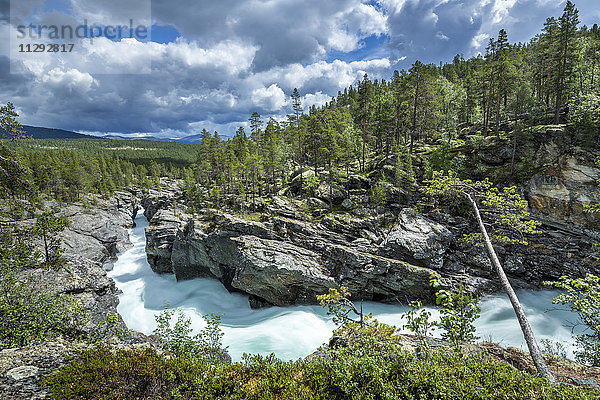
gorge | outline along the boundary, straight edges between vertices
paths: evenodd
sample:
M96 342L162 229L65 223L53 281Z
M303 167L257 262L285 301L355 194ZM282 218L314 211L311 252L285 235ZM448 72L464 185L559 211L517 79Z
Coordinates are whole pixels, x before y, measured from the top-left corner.
M267 355L272 352L281 359L290 360L306 357L329 339L334 326L322 307L315 305L307 305L280 307L276 306L254 310L250 308L247 295L228 292L221 283L214 279L200 278L177 282L174 275L154 273L147 262L145 249L146 243L145 230L148 222L140 211L135 220L136 226L130 230L130 239L134 246L120 255L109 275L120 289L118 310L129 328L150 335L156 326L154 317L164 308L165 304L182 311L191 321L195 332L205 325L201 315L211 313L223 313L222 328L225 334L224 341L233 360L240 360L244 353ZM576 321L576 315L570 312L557 310L550 302L557 292L548 290L521 290L518 294L529 317L538 339L563 343L570 357L574 348L574 341L567 323ZM494 341L506 347L526 348L511 306L504 294L484 296L481 301L482 309L481 317L476 323L478 336L483 340ZM362 307L382 322L400 327L406 322L401 317L408 308L404 305L364 302ZM437 317L434 307L431 312Z

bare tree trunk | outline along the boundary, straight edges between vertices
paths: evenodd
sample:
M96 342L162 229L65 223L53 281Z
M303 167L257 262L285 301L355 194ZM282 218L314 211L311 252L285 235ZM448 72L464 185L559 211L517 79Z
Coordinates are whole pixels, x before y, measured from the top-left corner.
M528 321L523 309L502 267L491 242L475 201L472 196L467 193L466 195L474 210L478 224L484 240L486 250L493 266L510 300L518 320L529 349L530 353L539 375L553 382L555 380L544 360Z

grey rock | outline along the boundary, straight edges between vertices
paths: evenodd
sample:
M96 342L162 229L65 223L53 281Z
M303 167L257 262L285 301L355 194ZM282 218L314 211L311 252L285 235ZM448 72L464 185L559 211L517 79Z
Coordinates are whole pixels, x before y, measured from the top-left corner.
M452 234L446 227L417 214L412 208L404 208L400 214L396 225L380 245L379 254L391 258L399 260L404 260L417 265L430 267L436 269L441 269L443 262L443 257L449 245L452 238Z
M327 275L327 271L319 262L319 255L313 252L287 243L248 236L241 236L231 239L238 244L234 262L236 266L231 284L235 288L254 295L275 305L304 304L311 304L316 302L316 295L326 293L330 287L337 286L332 278Z
M315 208L319 208L324 209L328 207L328 205L323 201L317 198L312 197L307 200L307 205L310 207Z
M343 201L345 199L345 195L342 187L334 183L330 184L326 182L321 182L315 190L315 196L319 198L328 204L331 202L334 205L340 205Z
M149 224L146 228L146 251L148 261L153 271L157 273L172 273L171 257L172 249L177 233L180 228L184 223L181 219L177 217L169 210L161 209L154 214Z
M6 373L7 376L17 381L35 376L39 373L39 368L34 366L26 365L28 366L22 366L14 368L10 370Z
M341 205L344 210L348 211L352 210L355 206L355 205L351 199L347 198L342 201Z

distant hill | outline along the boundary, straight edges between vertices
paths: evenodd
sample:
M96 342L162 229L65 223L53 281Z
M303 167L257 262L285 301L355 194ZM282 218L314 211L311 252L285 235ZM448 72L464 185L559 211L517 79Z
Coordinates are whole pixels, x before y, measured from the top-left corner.
M188 136L180 139L164 138L158 138L153 136L137 137L128 137L124 136L107 134L103 136L88 135L66 130L25 125L23 125L23 129L28 137L31 137L35 139L103 139L126 140L143 140L165 142L175 142L192 144L201 143L201 134Z
M196 135L191 135L180 138L175 140L176 142L190 144L200 144L202 140L202 134L194 134ZM228 137L223 135L218 136L222 139L220 140L225 140L229 139Z
M182 138L176 140L177 142L191 144L200 144L202 139L202 135L200 134L195 134L197 135L192 135L186 136Z
M42 127L38 127L23 125L23 129L26 133L26 137L27 136L37 139L93 139L98 137L74 132L60 129L46 128Z
M143 140L154 141L169 142L174 141L176 140L165 138L159 138L152 136L132 137L128 137L116 135L105 135L100 137L104 139L125 140Z

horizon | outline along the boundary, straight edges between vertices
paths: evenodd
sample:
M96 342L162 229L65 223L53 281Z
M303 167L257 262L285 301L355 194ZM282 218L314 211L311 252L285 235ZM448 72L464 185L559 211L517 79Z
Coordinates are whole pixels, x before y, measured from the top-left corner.
M9 6L5 0L0 7L0 30L12 39L0 46L0 92L3 98L14 103L23 124L71 131L95 136L114 135L134 138L146 135L162 139L197 135L204 129L230 138L240 125L248 129L248 119L255 110L266 120L272 117L279 121L291 112L290 94L295 87L300 91L304 111L313 105L321 106L367 73L371 79L391 79L394 70L408 69L416 60L432 64L449 63L457 53L469 58L483 52L487 41L501 29L507 29L510 43L527 42L540 32L547 17L561 15L565 1L421 1L387 0L369 1L345 0L334 4L308 3L296 4L284 0L266 3L241 1L173 6L161 1L136 0L126 6L108 1L100 3L87 0L48 0L41 6L13 0ZM16 49L20 28L28 23L40 26L75 26L82 22L104 29L102 34L73 39L74 53L27 54ZM139 26L149 27L149 37L108 39L108 28L129 20L132 32L134 16ZM580 27L600 21L600 8L591 0L574 3L580 12ZM40 39L29 38L33 45Z

